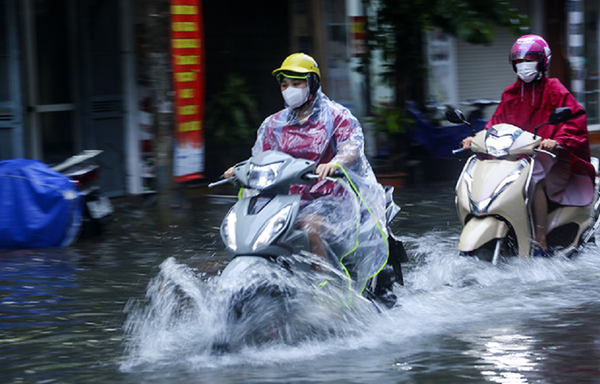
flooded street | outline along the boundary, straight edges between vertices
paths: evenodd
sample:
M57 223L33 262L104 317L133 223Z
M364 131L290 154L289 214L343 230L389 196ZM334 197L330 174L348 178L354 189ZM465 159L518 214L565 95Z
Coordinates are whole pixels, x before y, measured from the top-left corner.
M405 286L397 288L398 306L380 312L369 303L358 300L351 309L322 304L310 308L297 323L300 328L315 318L334 330L326 334L308 335L295 344L273 343L243 348L227 354L210 354L206 342L221 322L218 293L210 283L227 262L217 229L231 202L225 199L193 198L181 225L164 232L158 229L152 207L132 198L115 201L116 218L103 236L81 240L69 249L0 252L0 383L418 383L600 383L600 250L593 244L572 260L512 260L497 266L460 256L456 249L460 228L454 207L453 182L428 187L396 191L396 202L403 208L392 228L405 243L410 261L404 268Z

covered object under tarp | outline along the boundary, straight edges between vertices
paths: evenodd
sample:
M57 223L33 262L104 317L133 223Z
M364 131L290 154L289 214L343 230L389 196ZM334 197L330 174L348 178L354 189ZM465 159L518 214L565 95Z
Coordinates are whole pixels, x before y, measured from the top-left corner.
M55 248L68 246L77 236L81 224L82 212L82 200L77 188L68 177L52 169L42 162L34 160L22 159L12 159L0 162L0 249L47 248Z

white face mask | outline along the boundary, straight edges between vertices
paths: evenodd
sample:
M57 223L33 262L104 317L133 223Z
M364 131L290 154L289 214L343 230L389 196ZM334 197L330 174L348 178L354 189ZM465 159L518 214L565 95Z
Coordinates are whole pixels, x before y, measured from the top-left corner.
M520 79L526 83L530 83L538 77L539 73L537 69L538 62L524 62L516 64L517 74Z
M299 107L305 103L308 99L309 95L309 91L308 87L302 88L298 88L290 86L281 92L288 107L295 109Z

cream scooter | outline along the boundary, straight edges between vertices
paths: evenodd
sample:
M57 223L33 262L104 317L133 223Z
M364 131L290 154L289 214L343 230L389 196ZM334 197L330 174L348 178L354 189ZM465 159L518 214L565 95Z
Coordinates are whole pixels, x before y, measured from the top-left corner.
M537 135L537 130L542 126L548 124L558 124L570 119L572 115L570 108L559 108L550 115L548 122L536 127L534 134L527 132L516 126L508 124L498 124L474 134L470 150L475 153L467 160L456 186L456 206L463 229L458 244L458 249L462 254L475 256L496 264L501 256L515 255L524 258L533 255L534 226L532 216L529 186L536 156L557 156L553 153L538 149L542 139ZM599 223L598 177L596 177L595 196L593 203L584 207L550 205L546 226L548 245L555 250L555 256L570 256L588 242L592 240ZM459 109L445 113L448 120L454 124L468 123ZM598 159L593 157L592 161L598 174ZM465 149L457 149L455 153Z

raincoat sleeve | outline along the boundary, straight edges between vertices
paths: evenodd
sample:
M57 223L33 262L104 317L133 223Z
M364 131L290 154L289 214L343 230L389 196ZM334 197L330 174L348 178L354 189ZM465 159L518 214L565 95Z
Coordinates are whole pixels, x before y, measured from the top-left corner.
M318 112L320 121L326 131L330 131L329 140L334 149L334 155L329 162L342 166L350 182L342 181L339 186L345 185L348 193L343 195L333 194L328 197L316 200L306 208L326 218L330 224L329 237L325 236L330 245L335 248L340 263L344 266L343 270L352 271L354 286L359 292L363 291L369 279L379 273L385 264L388 256L387 229L385 219L385 196L383 188L377 181L370 165L364 153L364 135L359 121L347 108L329 99L322 93ZM353 211L351 202L355 203L358 214L353 217L347 217ZM329 206L338 208L325 209Z
M557 82L551 83L553 90L552 94L553 104L559 107L569 107L573 115L572 119L556 126L552 138L558 142L558 144L568 149L570 153L587 162L590 162L589 137L587 127L586 113L582 106L576 100L566 89L563 85Z
M361 125L357 118L346 108L336 103L333 107L333 117L334 131L333 138L337 148L334 156L330 163L340 165L362 179L369 184L377 184L376 180L369 163L364 153L364 136Z
M337 144L337 151L334 157L330 162L348 168L353 168L357 163L363 151L364 145L364 139L361 126L357 119L346 109L342 109L340 114L335 116L333 121L334 127L334 139Z

